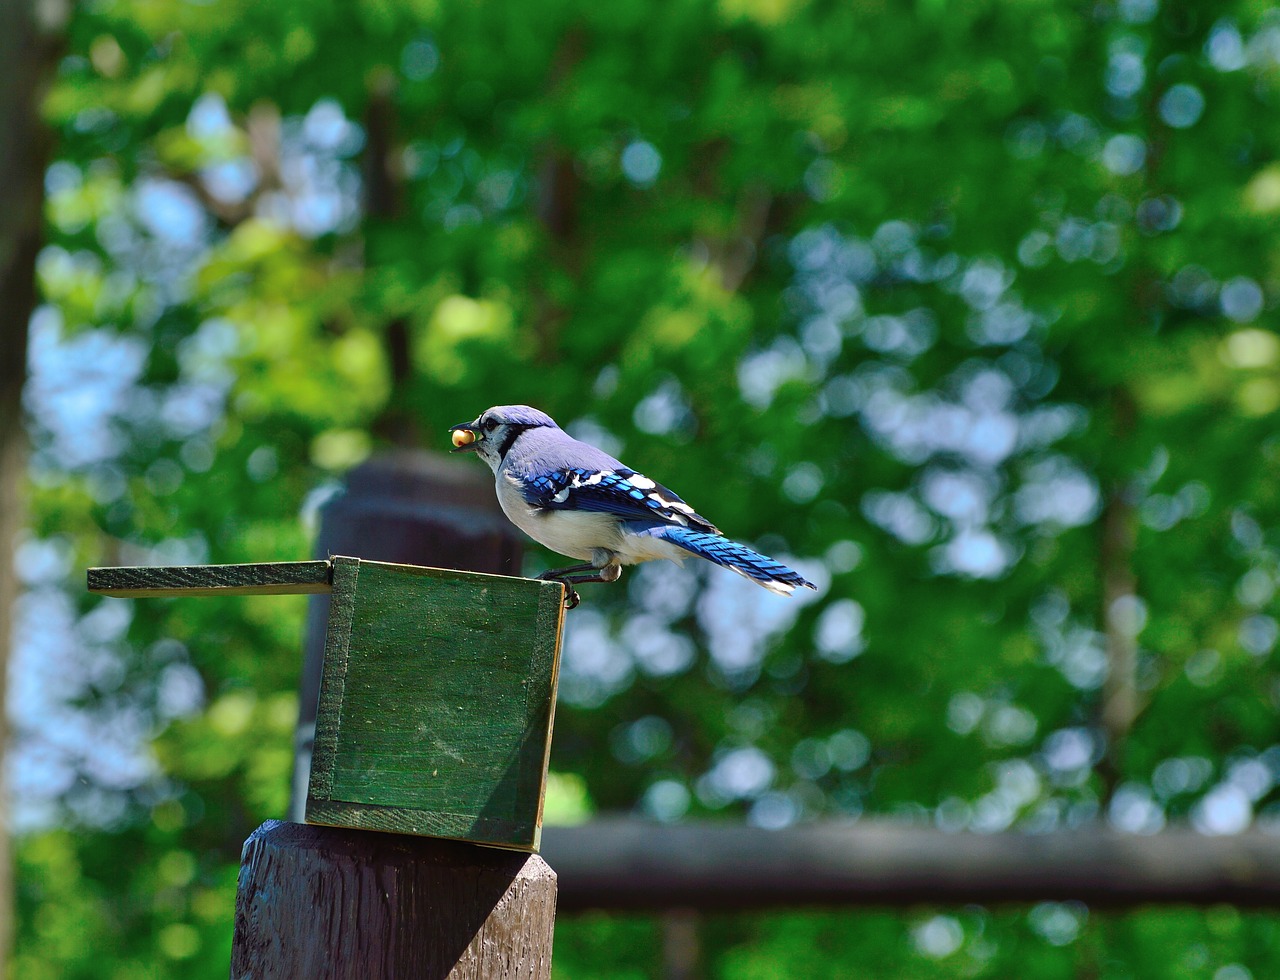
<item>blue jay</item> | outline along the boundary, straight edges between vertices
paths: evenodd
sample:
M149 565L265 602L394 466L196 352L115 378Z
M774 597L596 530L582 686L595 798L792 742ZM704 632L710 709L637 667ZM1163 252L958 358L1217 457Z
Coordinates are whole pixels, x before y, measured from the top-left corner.
M506 516L533 539L556 552L582 560L582 564L546 572L540 578L564 583L568 609L579 604L574 584L618 581L623 566L665 557L679 564L691 554L731 569L777 594L789 595L798 587L817 588L794 570L730 540L676 494L596 448L568 436L547 414L525 405L491 407L473 421L451 427L453 452L476 452L495 472L497 497Z

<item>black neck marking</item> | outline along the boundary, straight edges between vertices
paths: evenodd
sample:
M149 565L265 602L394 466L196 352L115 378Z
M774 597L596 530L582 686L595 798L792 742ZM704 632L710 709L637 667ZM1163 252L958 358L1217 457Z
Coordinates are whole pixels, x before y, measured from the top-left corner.
M503 459L518 436L533 426L527 425L518 425L509 423L506 428L502 441L497 448L497 455L499 459Z

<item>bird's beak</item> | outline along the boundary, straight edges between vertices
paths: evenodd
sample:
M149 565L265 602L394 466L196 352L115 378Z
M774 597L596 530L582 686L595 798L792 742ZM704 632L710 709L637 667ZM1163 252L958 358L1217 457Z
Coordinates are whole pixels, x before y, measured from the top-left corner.
M452 453L478 450L478 441L484 437L478 430L474 422L457 424L449 429L453 446Z

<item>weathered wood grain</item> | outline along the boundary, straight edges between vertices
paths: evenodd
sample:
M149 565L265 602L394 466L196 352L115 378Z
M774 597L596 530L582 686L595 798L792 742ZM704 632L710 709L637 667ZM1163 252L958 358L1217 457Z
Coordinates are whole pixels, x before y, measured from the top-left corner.
M324 980L547 980L550 974L557 877L540 857L449 841L268 821L250 836L244 847L237 898L231 970L233 980L291 977Z
M439 836L525 849L538 847L563 622L562 585L524 579L336 558L329 636L317 714L316 738L306 816L308 821Z
M147 597L296 594L321 593L330 591L330 561L303 561L222 565L89 568L86 572L89 592L118 597Z

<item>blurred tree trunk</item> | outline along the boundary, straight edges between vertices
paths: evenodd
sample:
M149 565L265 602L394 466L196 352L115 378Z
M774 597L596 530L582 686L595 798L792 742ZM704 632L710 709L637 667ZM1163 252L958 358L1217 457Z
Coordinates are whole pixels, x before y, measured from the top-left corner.
M1103 686L1099 720L1107 738L1106 753L1099 766L1103 785L1102 801L1105 808L1124 777L1124 756L1130 731L1142 708L1137 682L1138 666L1138 644L1133 622L1134 610L1122 608L1125 601L1136 601L1138 586L1134 565L1136 543L1137 515L1133 500L1134 492L1129 479L1118 479L1107 491L1101 518L1099 556L1101 587L1100 621L1103 627L1108 670ZM1118 390L1112 394L1113 436L1116 445L1127 445L1137 425L1137 407L1129 392Z
M25 443L21 399L26 374L28 323L35 301L35 260L42 239L43 179L50 149L50 137L40 120L39 105L55 59L54 37L65 23L67 6L45 0L0 0L0 705L4 702L16 589L13 551L22 516L21 491L25 470ZM0 791L0 963L9 961L13 931L13 886L6 797ZM0 714L0 773L3 769L7 735L7 716Z

